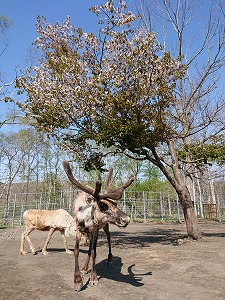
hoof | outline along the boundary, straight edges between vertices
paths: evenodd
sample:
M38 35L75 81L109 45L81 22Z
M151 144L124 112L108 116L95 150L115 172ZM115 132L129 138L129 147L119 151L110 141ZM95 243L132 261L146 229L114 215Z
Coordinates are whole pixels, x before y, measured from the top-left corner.
M71 255L71 254L74 252L69 250L67 251L66 252L66 253Z
M81 291L83 287L84 283L83 285L83 277L82 273L80 273L74 276L74 287L77 292Z
M98 285L98 280L92 280L94 281L90 280L88 285L92 287Z
M33 255L37 255L37 251L33 250L31 251Z
M26 255L26 252L25 251L21 251L20 254L22 255Z
M83 287L83 282L78 282L80 283L74 283L74 287L77 292L81 291Z
M91 273L89 281L89 285L91 286L95 286L98 285L98 278L96 274Z
M111 265L113 260L113 255L111 254L108 255L107 265Z
M48 255L48 252L46 250L42 250L42 254L44 255Z
M107 261L107 266L112 266L112 259L111 261Z

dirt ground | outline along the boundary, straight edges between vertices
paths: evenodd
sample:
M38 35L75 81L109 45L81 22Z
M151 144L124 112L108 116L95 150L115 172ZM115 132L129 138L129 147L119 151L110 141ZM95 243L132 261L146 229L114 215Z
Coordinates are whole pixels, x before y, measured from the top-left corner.
M11 299L18 300L22 299L49 300L68 300L72 299L83 300L125 300L146 300L155 299L184 300L188 299L197 300L225 299L225 224L213 222L199 223L203 234L203 242L188 242L182 239L186 233L185 224L170 223L160 224L149 224L132 223L125 229L120 230L115 226L111 226L114 261L109 267L106 263L107 253L107 244L103 231L100 235L97 252L97 270L99 278L99 285L92 287L85 285L83 291L75 292L73 285L74 257L65 253L60 235L57 231L53 236L49 246L49 255L45 256L40 253L33 255L28 251L28 245L26 244L27 255L22 256L19 251L20 245L20 238L23 228L0 230L0 299ZM36 248L40 251L44 244L47 236L47 232L34 231L30 236ZM80 253L81 267L86 258L87 248L82 246ZM68 241L70 249L73 250L73 237L69 237ZM88 275L85 275L85 282L88 283Z

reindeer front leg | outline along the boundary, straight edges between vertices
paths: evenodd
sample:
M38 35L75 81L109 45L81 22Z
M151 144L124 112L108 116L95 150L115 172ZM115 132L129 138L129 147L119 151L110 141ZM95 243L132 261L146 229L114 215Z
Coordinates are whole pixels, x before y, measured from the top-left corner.
M65 229L61 230L60 229L60 233L63 240L64 248L65 246L66 253L71 254L73 253L69 250L69 249L66 237L65 236Z
M92 246L91 254L92 260L92 267L91 271L89 284L92 286L97 285L98 283L98 281L96 269L96 251L98 235L98 231L93 234L92 235L92 242L91 240Z
M79 268L79 249L80 239L80 235L77 231L75 238L74 255L75 259L75 263L74 280L74 284L75 290L79 292L82 288L83 286L83 282L82 275Z
M109 224L107 223L103 228L104 231L106 235L108 243L108 256L107 265L108 265L112 262L113 254L112 256L111 245L111 238L109 228Z

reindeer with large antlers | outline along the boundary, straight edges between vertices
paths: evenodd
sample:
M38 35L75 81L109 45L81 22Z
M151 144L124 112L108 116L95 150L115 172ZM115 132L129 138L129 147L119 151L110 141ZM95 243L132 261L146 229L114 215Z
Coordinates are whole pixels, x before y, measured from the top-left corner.
M132 175L127 182L120 187L114 190L111 190L108 183L106 184L107 188L107 193L101 193L102 182L96 180L95 189L86 186L77 181L74 177L68 162L64 160L63 165L64 169L71 183L82 191L74 201L74 214L77 227L75 238L74 254L75 258L75 267L74 278L75 290L80 291L83 286L82 274L86 273L88 270L90 259L92 257L92 264L89 283L91 285L96 285L98 281L95 264L97 242L99 230L103 228L105 230L109 244L109 252L108 261L111 257L110 235L108 225L110 222L121 228L127 227L131 219L117 207L117 202L122 196L125 189L131 185L134 180ZM89 244L88 257L82 270L80 272L78 256L79 258L79 248L80 240L83 234L87 234L89 239Z

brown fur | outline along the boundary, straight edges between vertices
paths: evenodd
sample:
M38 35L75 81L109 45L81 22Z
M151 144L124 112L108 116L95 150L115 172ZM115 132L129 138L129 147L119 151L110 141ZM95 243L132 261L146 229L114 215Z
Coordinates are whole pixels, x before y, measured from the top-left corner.
M103 228L107 236L109 247L108 261L111 261L112 256L111 251L111 247L109 227L109 223L113 223L119 227L126 227L130 221L130 218L117 207L117 202L122 196L125 189L133 183L134 177L130 177L129 180L120 187L114 190L109 188L110 177L107 181L107 192L102 194L101 191L101 187L102 183L100 181L96 181L94 189L84 185L76 180L73 175L70 166L68 162L64 160L63 165L64 169L68 177L72 184L82 191L74 201L74 215L77 229L75 239L75 245L74 249L75 261L74 282L76 290L79 291L82 289L83 285L82 273L88 272L90 258L92 258L92 268L91 268L89 284L92 285L96 285L98 281L95 264L96 258L96 251L98 235L99 230ZM87 235L89 239L89 247L87 260L82 270L80 272L79 263L79 245L83 234Z

